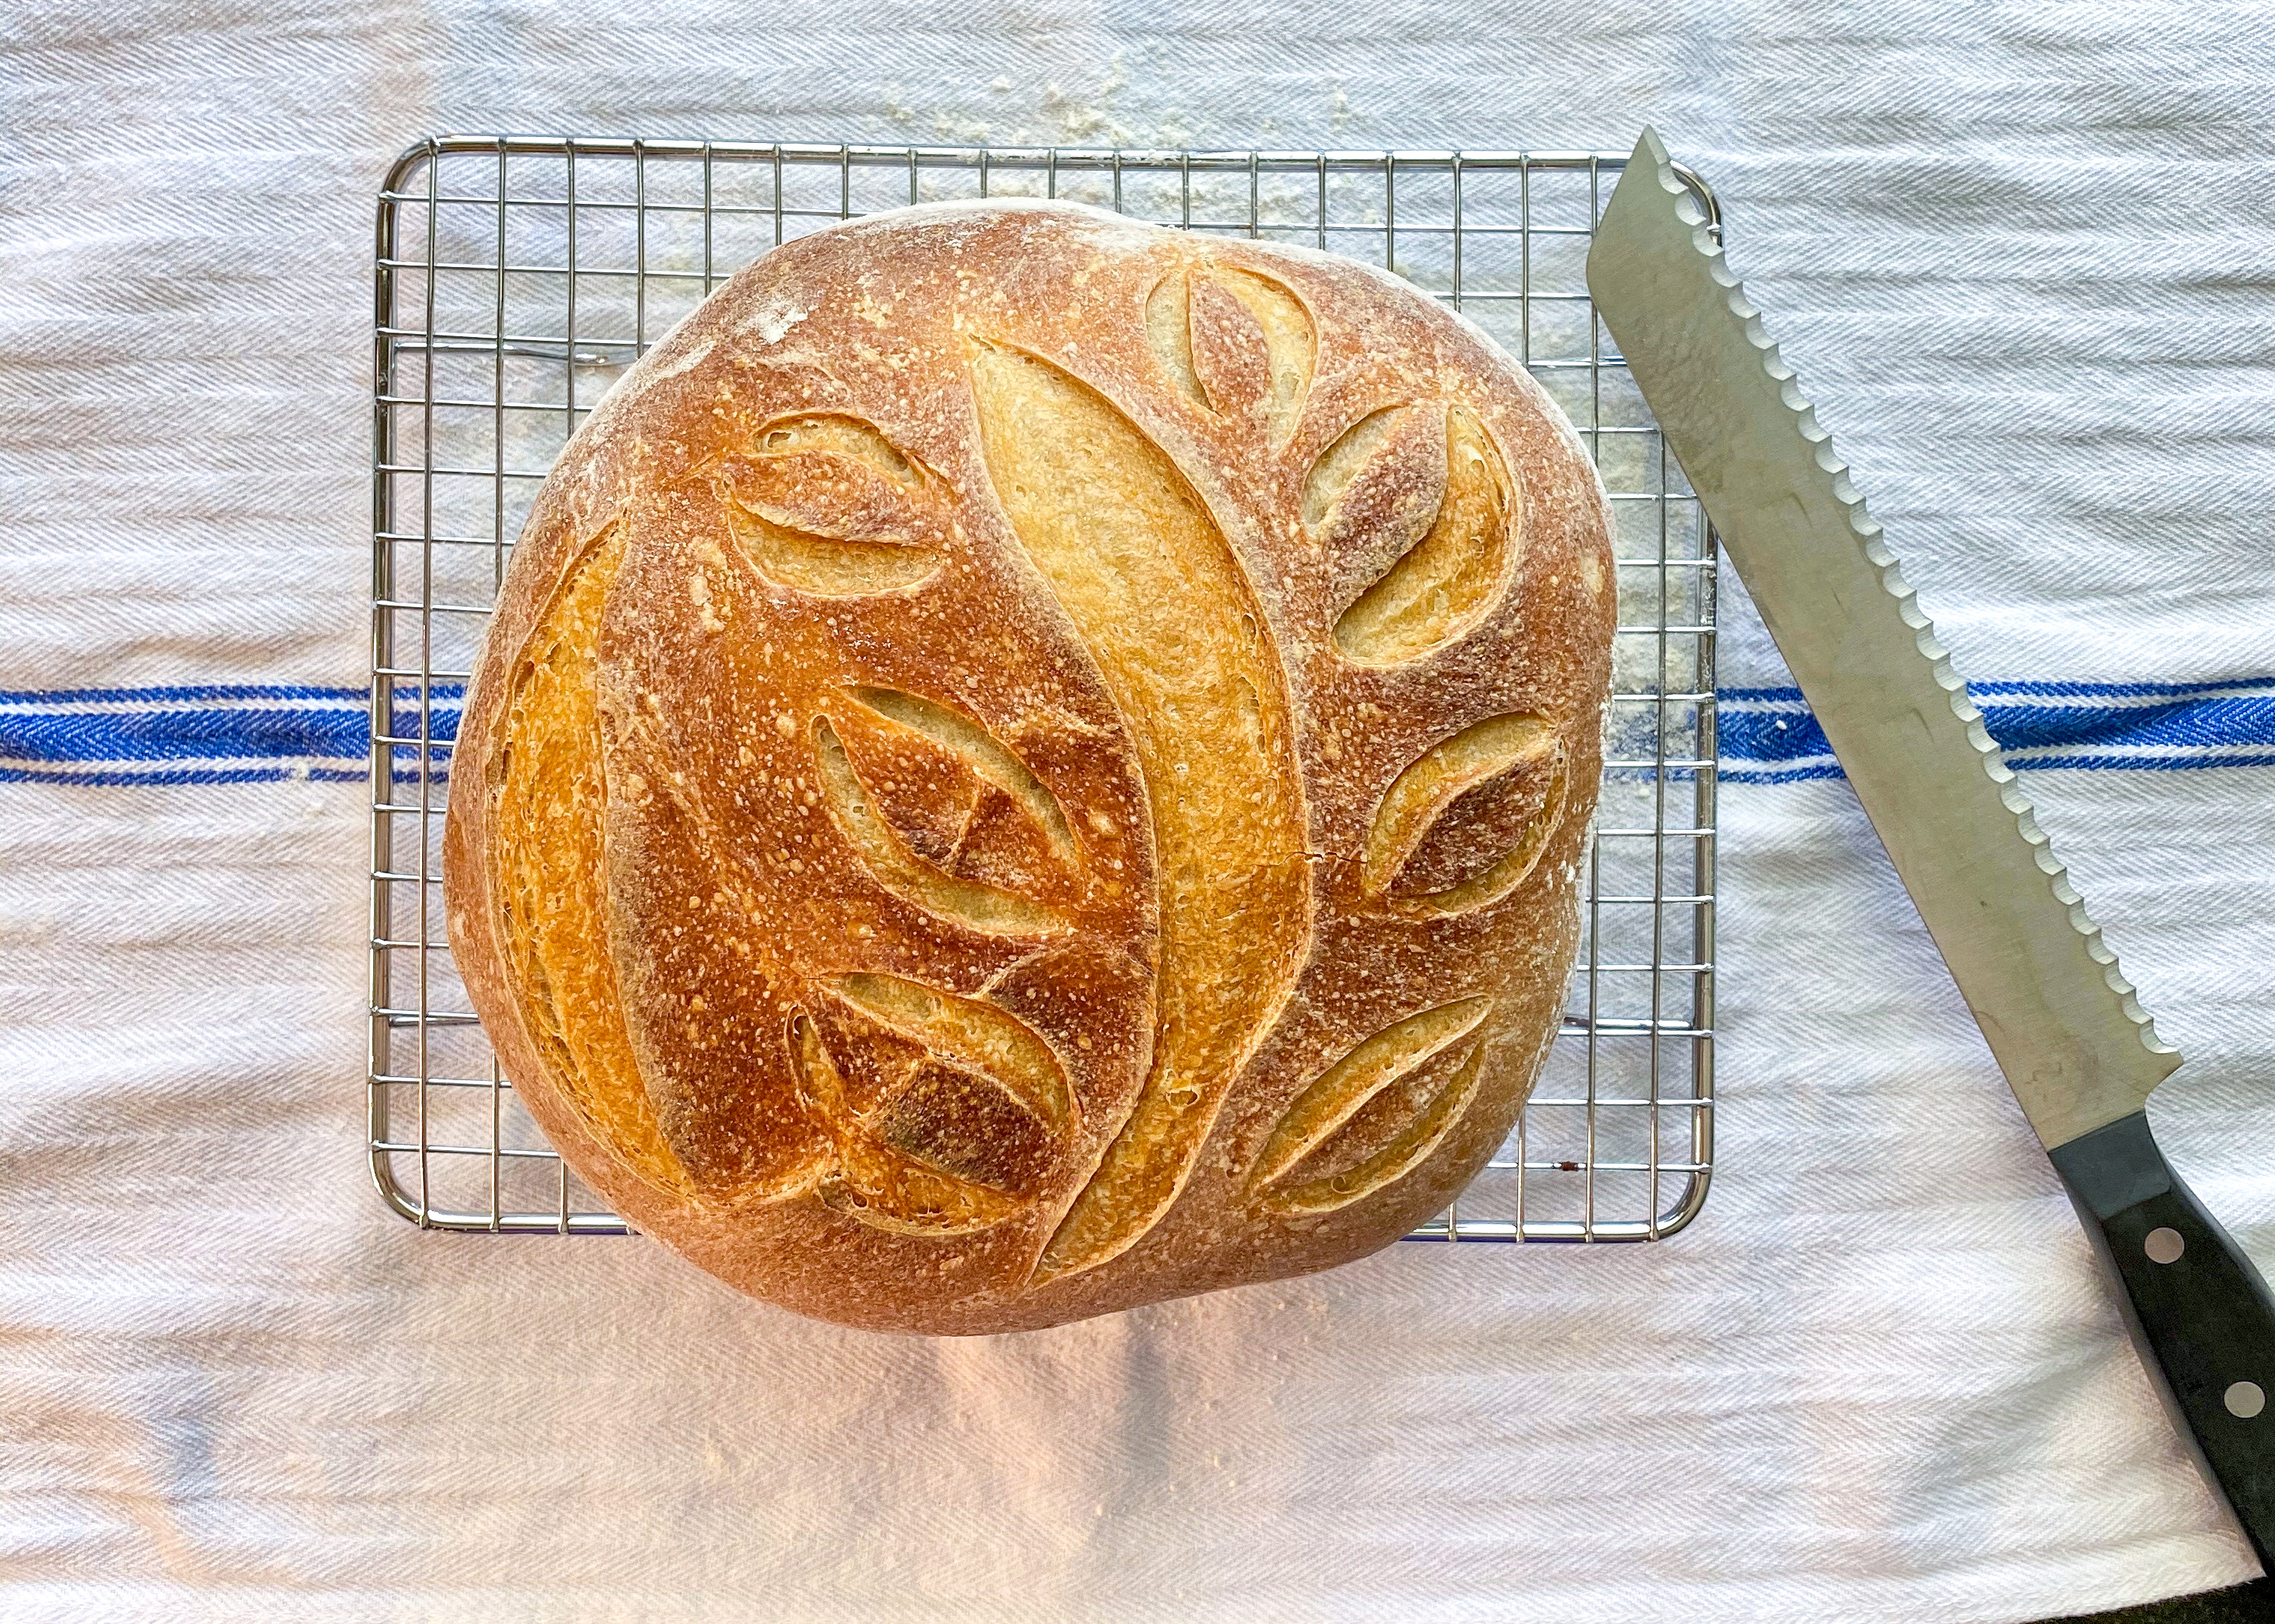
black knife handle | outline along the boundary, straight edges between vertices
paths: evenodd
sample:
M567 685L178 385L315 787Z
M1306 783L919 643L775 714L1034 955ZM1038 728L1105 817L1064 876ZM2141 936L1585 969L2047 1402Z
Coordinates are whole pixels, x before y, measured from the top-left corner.
M2145 1113L2135 1113L2049 1152L2100 1252L2122 1285L2128 1321L2141 1355L2211 1480L2223 1494L2266 1568L2275 1573L2275 1301L2256 1267L2173 1172L2151 1136Z

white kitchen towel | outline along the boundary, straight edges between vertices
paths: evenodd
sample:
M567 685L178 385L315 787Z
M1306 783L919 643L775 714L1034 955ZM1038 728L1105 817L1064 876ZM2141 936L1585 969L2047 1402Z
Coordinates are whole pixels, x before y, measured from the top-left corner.
M2275 503L2275 197L2268 154L2275 47L2253 7L2177 4L1367 4L595 3L533 0L18 0L0 13L0 1620L1985 1620L2035 1618L2241 1580L2255 1569L2158 1410L2067 1205L1735 585L1724 603L1733 778L1723 797L1719 1173L1704 1218L1664 1245L1581 1250L1402 1247L1344 1270L1016 1338L934 1342L842 1333L738 1299L643 1242L421 1235L383 1210L362 1171L366 835L354 722L367 653L369 224L377 178L406 142L443 128L869 140L1624 149L1648 117L1725 199L1731 248L1968 669L1992 684L2054 838L2188 1066L2156 1104L2160 1134L2211 1205L2275 1264L2274 574L2263 527Z

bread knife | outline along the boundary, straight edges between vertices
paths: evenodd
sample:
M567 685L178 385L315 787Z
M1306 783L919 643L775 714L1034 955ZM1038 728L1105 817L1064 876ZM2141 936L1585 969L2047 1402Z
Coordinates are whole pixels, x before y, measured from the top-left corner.
M2159 1152L2143 1107L2181 1056L2159 1039L2061 865L1825 430L1724 260L1716 230L1680 178L1656 133L1646 128L1599 223L1586 268L1597 310L1792 671L2025 1113L2121 1289L2137 1348L2203 1467L2270 1569L2275 1533L2275 1304L2255 1266L2189 1191Z

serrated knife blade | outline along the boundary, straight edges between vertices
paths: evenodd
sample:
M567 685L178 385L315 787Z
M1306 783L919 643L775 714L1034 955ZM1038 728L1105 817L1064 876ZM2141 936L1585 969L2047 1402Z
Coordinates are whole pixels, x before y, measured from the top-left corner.
M1850 476L1723 256L1718 237L1654 132L1646 129L1603 215L1587 262L1595 306L1780 649L2022 1107L2126 1291L2136 1341L2265 1564L2275 1538L2275 1415L2262 1415L2275 1382L2275 1305L2253 1265L2174 1175L2150 1137L2143 1106L2181 1057L2159 1039L2051 847Z

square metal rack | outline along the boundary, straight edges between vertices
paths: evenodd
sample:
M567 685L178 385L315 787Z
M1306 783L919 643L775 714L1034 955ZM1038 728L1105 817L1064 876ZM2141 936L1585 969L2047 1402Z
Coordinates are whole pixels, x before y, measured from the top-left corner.
M491 602L533 496L571 432L638 355L736 270L781 242L848 217L917 202L1015 195L1085 201L1168 226L1316 246L1387 266L1463 314L1529 367L1580 430L1612 494L1621 605L1603 793L1587 880L1582 950L1561 1030L1518 1129L1455 1206L1413 1239L1627 1242L1666 1237L1701 1210L1712 1164L1715 541L1586 294L1584 257L1622 156L1564 153L1229 153L858 147L515 137L450 137L421 142L394 164L378 196L375 265L369 1156L378 1189L393 1209L421 1227L480 1233L624 1233L626 1227L554 1155L501 1076L449 957L441 893L440 842L451 738ZM1718 212L1704 182L1685 177L1711 223Z

